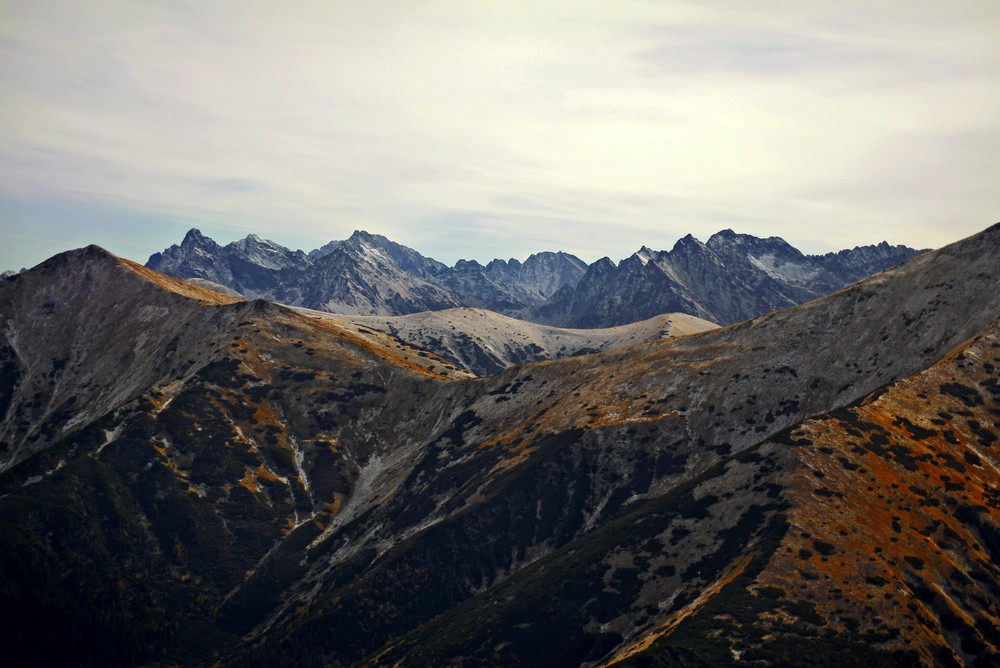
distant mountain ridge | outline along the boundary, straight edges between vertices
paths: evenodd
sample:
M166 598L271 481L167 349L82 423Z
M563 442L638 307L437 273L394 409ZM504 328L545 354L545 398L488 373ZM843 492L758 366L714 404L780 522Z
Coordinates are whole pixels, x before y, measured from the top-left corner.
M908 247L884 243L820 255L807 256L779 237L761 238L724 229L703 243L690 234L679 240L669 252L643 248L617 264L605 257L590 265L566 252L543 252L530 255L525 261L496 259L485 265L463 259L451 267L380 235L357 231L344 241L332 241L310 252L294 251L254 235L223 246L192 228L181 243L151 256L145 266L181 279L195 278L220 284L251 298L264 298L296 306L349 315L397 316L460 307L481 308L551 326L579 328L604 328L633 323L667 313L684 313L721 324L729 324L825 295L922 252Z
M655 252L645 247L616 265L607 257L595 262L575 286L566 286L544 303L532 308L525 318L541 323L580 328L611 327L645 319L661 313L674 312L688 313L724 325L742 321L771 311L796 305L832 292L872 274L886 269L922 252L905 246L892 246L885 242L817 256L805 255L779 237L760 238L727 230L712 235L706 244L689 234L677 242L672 250Z
M460 260L453 268L381 236L358 230L344 241L332 241L309 253L294 251L253 235L223 246L192 228L181 243L151 256L145 266L178 278L208 280L237 291L249 298L263 298L288 304L349 315L400 315L465 306L477 307L512 314L543 301L562 286L575 283L585 272L588 265L571 254L544 252L531 255L525 262L495 260L484 266L474 261Z

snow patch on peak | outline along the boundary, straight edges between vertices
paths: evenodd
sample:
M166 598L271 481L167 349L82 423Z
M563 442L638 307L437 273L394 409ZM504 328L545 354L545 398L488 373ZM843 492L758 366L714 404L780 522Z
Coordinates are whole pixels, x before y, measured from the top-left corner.
M773 278L797 281L807 281L819 275L819 270L791 262L780 262L773 254L765 253L758 258L751 255L747 256L750 262Z
M374 260L392 263L391 259L385 252L385 251L377 246L371 244L366 240L359 240L358 247L362 254Z
M643 245L634 255L634 257L638 258L642 263L644 265L653 260L656 253L651 249Z

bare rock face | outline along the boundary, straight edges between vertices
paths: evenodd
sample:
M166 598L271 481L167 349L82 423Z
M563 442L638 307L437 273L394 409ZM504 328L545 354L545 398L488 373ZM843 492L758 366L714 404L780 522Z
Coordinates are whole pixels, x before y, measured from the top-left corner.
M334 664L721 665L752 660L773 665L992 663L998 659L997 487L1000 282L1000 225L974 237L919 257L820 299L721 329L507 369L490 378L474 378L451 362L357 320L308 317L263 301L240 302L123 261L93 247L68 253L0 284L0 468L0 597L18 613L4 630L0 660L9 665L64 664L73 657L105 664ZM790 274L790 256L769 263ZM647 267L655 254L643 252L636 263Z

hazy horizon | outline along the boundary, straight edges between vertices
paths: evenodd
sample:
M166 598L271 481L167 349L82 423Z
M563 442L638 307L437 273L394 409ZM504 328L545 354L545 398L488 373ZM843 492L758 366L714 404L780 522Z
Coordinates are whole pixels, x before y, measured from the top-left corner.
M703 241L720 229L783 238L807 254L882 242L933 249L975 233L1000 220L1000 5L979 0L824 4L779 2L763 9L736 2L423 2L323 2L103 3L100 7L57 1L0 1L0 234L0 269L28 268L56 253L93 242L137 262L177 242L194 226L223 244L251 233L306 251L364 228L449 264L463 259L524 258L535 251L564 250L591 262L605 255L619 261L644 245L661 251L689 232Z

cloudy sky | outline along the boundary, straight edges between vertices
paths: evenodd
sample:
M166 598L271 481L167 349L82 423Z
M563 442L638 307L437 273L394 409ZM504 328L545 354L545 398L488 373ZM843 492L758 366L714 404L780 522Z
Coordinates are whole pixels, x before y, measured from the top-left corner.
M546 249L569 249L590 262L606 254L617 261L644 245L666 249L689 231L703 240L721 228L783 238L814 253L885 240L921 247L939 247L1000 221L1000 4L994 0L736 1L365 0L288 1L0 0L0 269L32 265L56 252L93 242L138 261L179 240L191 226L224 243L252 232L305 251L360 229L380 233L443 261L519 256Z

